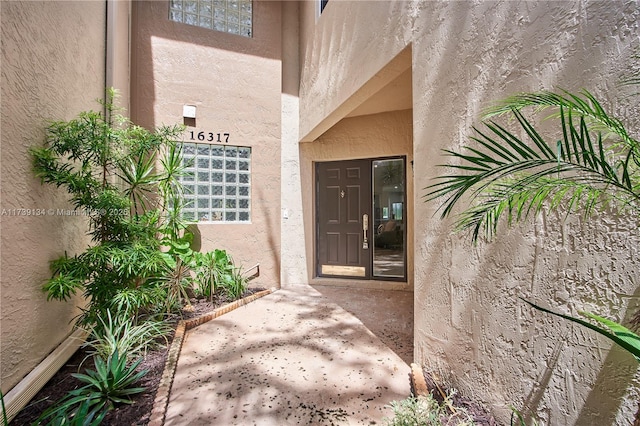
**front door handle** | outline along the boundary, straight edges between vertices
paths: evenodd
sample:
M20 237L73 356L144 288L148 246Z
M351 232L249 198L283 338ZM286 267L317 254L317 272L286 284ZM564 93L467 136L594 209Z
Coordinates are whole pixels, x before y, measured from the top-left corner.
M363 214L362 222L363 224L363 249L368 249L368 240L367 235L369 218L368 214Z

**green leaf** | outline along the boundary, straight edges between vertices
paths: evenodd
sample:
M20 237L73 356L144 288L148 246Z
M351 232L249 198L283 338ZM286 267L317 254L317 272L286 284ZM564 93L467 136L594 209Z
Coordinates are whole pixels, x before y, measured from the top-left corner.
M43 291L47 293L47 300L54 299L64 301L68 301L72 296L76 294L77 290L83 287L85 281L68 275L63 275L61 274L49 280L43 287Z
M177 262L174 256L168 253L164 252L160 254L162 258L170 269L175 269L177 265Z
M590 313L581 311L580 314L597 321L606 326L608 329L603 328L575 317L554 312L550 310L541 307L527 300L519 298L536 309L571 321L586 327L608 338L633 355L640 362L640 337L625 327L615 322Z
M485 117L493 117L509 114L516 118L515 123L521 129L512 130L492 120L484 122L485 128L473 127L474 133L470 138L478 146L465 146L458 152L444 150L445 155L451 159L447 173L435 178L435 183L426 187L425 201L442 200L438 210L442 219L449 216L457 205L468 202L456 216L456 230L471 230L474 243L478 239L482 230L487 238L492 238L502 217L506 217L509 225L523 220L545 208L553 210L570 206L566 214L580 209L587 216L599 207L632 207L640 214L640 178L637 174L637 166L640 162L640 144L629 136L620 121L609 116L590 93L584 91L581 96L566 93L558 94L544 92L539 94L522 94L504 101ZM555 108L558 112L549 116L558 120L560 141L555 134L552 145L548 143L520 111L529 105L537 109ZM607 142L607 135L613 135L623 140L623 144L616 144L615 140Z
M589 312L579 311L580 314L596 321L604 325L617 337L630 346L620 344L635 356L640 362L640 336L629 329L618 323Z

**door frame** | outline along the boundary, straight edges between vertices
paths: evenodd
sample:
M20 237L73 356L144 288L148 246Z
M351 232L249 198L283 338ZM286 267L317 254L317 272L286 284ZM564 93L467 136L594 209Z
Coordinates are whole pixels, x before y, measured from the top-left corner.
M407 248L408 228L409 223L408 216L409 210L407 204L407 190L406 186L408 181L407 159L407 155L393 155L389 156L360 158L339 160L313 161L313 189L314 209L313 213L314 221L314 236L313 247L314 253L313 260L313 279L345 279L350 280L375 281L408 282L408 252ZM329 275L320 273L320 251L319 247L320 239L320 225L318 217L319 205L318 188L319 188L318 165L321 163L336 163L354 161L362 161L365 160L369 162L370 178L370 191L368 211L369 217L369 223L368 238L370 247L367 260L367 264L368 276L364 277L344 275ZM405 186L403 195L404 215L405 226L403 232L403 277L397 277L375 276L373 267L374 239L375 234L374 199L373 193L374 185L373 162L381 160L392 160L395 159L402 159L404 174L403 179Z

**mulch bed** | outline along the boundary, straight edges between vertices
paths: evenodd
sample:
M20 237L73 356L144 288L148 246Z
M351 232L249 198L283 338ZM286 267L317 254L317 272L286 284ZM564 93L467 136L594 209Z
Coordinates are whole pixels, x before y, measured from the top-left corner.
M139 385L145 387L147 391L132 396L133 404L129 405L124 404L109 412L102 423L104 425L122 426L137 425L146 425L149 421L159 383L163 373L169 346L173 338L173 332L168 338L168 346L149 352L138 367L139 370L148 370L147 374L142 378ZM33 424L41 414L45 410L61 399L70 391L81 386L81 382L70 375L73 373L84 372L86 368L94 369L93 362L85 349L80 348L67 362L47 383L10 423L13 426ZM193 312L183 312L182 317L177 317L173 320L175 324L181 319L191 319L210 312L233 301L222 295L216 295L213 301L192 299ZM246 291L242 297L246 297L264 289L258 288L251 288Z

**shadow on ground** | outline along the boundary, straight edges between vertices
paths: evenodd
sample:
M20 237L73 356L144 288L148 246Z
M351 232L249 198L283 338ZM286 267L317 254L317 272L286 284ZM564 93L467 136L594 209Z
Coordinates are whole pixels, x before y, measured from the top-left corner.
M314 285L313 287L330 301L340 306L357 317L366 327L408 364L413 363L413 322L414 318L413 301L413 292L389 290L369 289Z
M278 425L301 424L327 425L336 424L382 424L383 418L392 415L387 405L392 400L405 398L409 393L409 366L354 316L309 286L300 287L280 290L188 332L181 352L165 421L165 425Z

